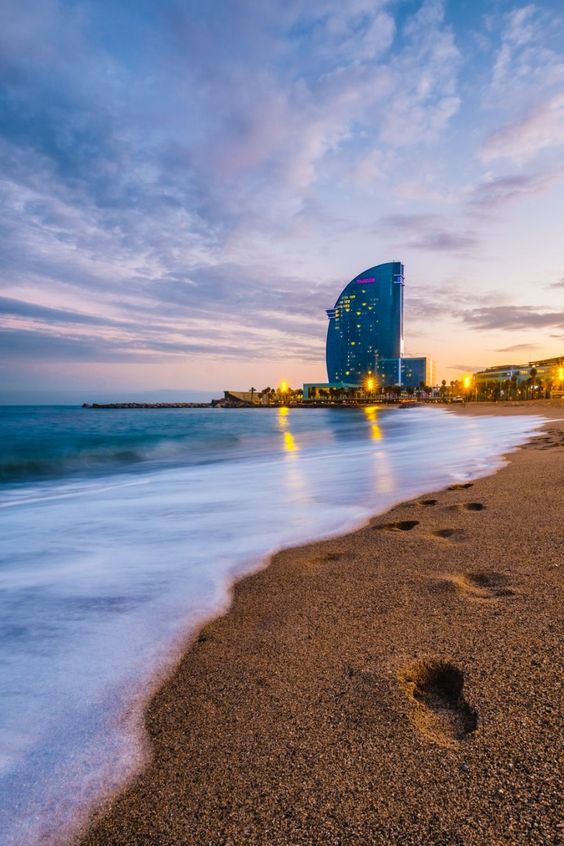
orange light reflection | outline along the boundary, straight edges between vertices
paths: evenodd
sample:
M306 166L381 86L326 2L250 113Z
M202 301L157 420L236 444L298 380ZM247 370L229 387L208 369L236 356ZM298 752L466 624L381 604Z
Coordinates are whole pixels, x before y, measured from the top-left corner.
M366 416L367 420L371 425L371 439L377 441L382 440L382 433L380 428L377 422L377 418L378 406L368 406L363 409Z
M298 451L298 447L293 436L289 430L288 432L289 421L288 417L289 413L289 407L280 407L278 410L278 425L283 435L283 440L284 450L290 453Z
M294 452L298 450L298 448L293 437L290 432L284 432L284 447L286 451L290 452Z

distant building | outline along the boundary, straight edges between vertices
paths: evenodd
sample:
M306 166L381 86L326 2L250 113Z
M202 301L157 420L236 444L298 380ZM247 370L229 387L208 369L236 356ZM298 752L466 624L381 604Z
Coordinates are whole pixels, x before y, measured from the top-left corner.
M401 262L392 262L373 267L356 276L342 291L333 308L326 311L329 321L326 350L328 378L330 383L342 382L362 384L365 379L376 372L376 358L399 358L403 351L403 302L404 268Z
M522 365L512 364L503 364L484 369L486 370L475 372L474 377L477 385L484 384L490 382L501 382L515 380L520 383L529 378L530 374L530 367L526 364Z
M378 388L397 385L416 388L421 384L430 385L432 380L432 361L425 357L410 358L403 355L403 325L404 265L400 262L390 262L367 269L349 282L338 297L334 307L326 312L329 319L326 352L328 387L344 383L361 386L370 378L374 378Z
M223 402L234 404L249 405L247 404L255 405L259 405L261 401L260 393L256 391L239 391L225 390Z
M433 367L432 360L427 357L403 357L388 359L376 359L376 372L381 388L398 385L415 388L433 385Z
M494 366L474 373L475 383L478 390L493 386L509 389L513 385L521 385L532 380L531 371L536 371L534 378L538 385L546 390L550 390L552 396L562 396L564 392L564 356L554 358L532 361L525 364L507 364Z

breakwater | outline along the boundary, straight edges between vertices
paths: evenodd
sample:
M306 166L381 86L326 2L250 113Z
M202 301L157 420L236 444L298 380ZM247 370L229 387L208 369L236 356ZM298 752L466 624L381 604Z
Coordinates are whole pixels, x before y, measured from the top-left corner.
M180 402L174 403L148 403L130 402L128 403L83 403L82 407L88 409L151 409L168 408L172 409L187 408L211 408L211 403Z

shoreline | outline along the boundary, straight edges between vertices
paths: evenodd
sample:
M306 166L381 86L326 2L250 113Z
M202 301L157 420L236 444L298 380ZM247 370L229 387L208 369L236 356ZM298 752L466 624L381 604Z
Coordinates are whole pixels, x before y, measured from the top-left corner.
M470 753L484 729L485 698L473 670L465 666L463 643L449 649L422 649L432 631L444 639L437 613L449 606L487 616L490 628L529 594L505 568L479 573L462 568L433 575L420 570L432 551L437 561L468 554L470 526L493 511L493 505L473 498L517 464L521 454L542 453L535 441L512 452L507 466L464 486L402 504L371 519L365 527L330 539L284 550L233 585L233 602L225 615L210 622L188 643L178 667L149 701L144 715L154 758L125 789L100 805L75 841L88 846L105 843L432 843L488 843L549 842L545 828L529 828L526 839L503 839L499 831L482 832L478 824L468 825L463 839L441 840L448 830L453 837L461 818L445 819L439 803L431 815L405 801L400 814L391 782L413 790L413 780L388 765L398 758L391 751L401 746L408 762L439 765L438 750L451 758ZM478 413L543 413L536 402L502 408L479 403ZM377 622L388 642L359 627L359 619L367 621L367 606L358 597L360 583L367 590L372 623ZM416 594L432 619L407 622L398 609L410 610ZM563 432L561 404L551 409L543 428ZM471 779L471 764L464 759L457 764L464 788ZM366 754L365 745L384 756L388 752L387 768ZM399 567L409 584L398 583L385 561ZM448 690L461 682L464 687L457 703L450 702ZM417 648L407 646L414 626L421 636ZM362 768L352 766L352 750L361 755ZM548 454L561 457L564 451L559 442ZM473 414L474 407L451 408L456 413ZM436 528L438 517L454 525ZM377 573L366 557L378 557ZM327 605L334 609L334 618L327 620ZM503 791L507 772L497 788ZM361 742L366 729L371 737Z
M311 400L305 401L293 401L287 404L283 402L267 405L242 401L238 404L215 400L208 402L154 402L82 403L79 407L86 410L136 410L177 409L209 409L216 408L232 410L263 409L275 410L285 406L297 409L348 409L363 408L373 405L383 408L438 407L448 410L469 406L478 413L488 413L477 410L481 408L492 409L531 407L563 407L562 400L558 399L478 401L470 400L457 401L404 399L386 399L377 397L373 399L333 402Z

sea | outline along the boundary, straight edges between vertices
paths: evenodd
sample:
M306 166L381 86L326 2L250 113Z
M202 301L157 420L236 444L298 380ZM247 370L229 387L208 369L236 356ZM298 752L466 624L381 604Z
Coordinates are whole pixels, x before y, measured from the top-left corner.
M278 549L350 531L396 503L495 471L505 463L504 455L536 432L544 419L537 416L473 416L436 407L295 409L291 408L118 410L28 406L0 408L0 843L4 846L61 843L93 803L136 773L146 756L141 707L201 624L228 609L233 582L265 564Z

